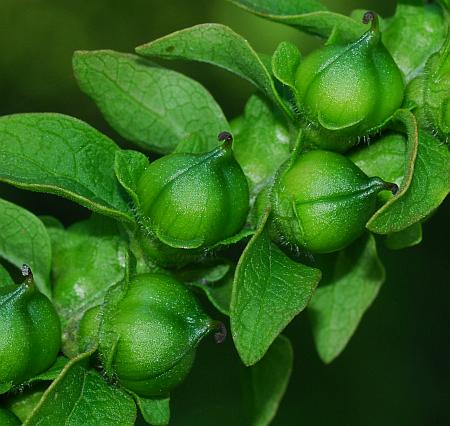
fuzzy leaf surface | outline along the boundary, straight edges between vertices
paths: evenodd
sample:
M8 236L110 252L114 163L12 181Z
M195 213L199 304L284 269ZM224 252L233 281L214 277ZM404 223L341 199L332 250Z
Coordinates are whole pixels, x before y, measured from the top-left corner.
M450 190L450 154L447 146L425 131L420 129L417 156L410 185L405 191L400 190L399 194L386 203L368 222L367 228L373 232L381 234L388 234L401 231L422 220L434 211L444 200Z
M47 389L38 404L34 409L30 417L24 422L24 426L52 426L56 425L77 426L95 426L99 425L112 426L120 425L127 426L134 425L136 414L136 407L131 397L120 389L112 385L107 384L101 376L93 370L87 370L84 365L89 354L83 354L68 363L56 380Z
M268 102L258 95L253 95L247 102L243 116L239 119L239 125L234 133L233 151L236 159L242 168L248 180L251 197L255 197L258 192L266 185L276 172L283 162L289 158L289 133L286 123L280 115Z
M149 161L145 155L137 151L129 150L121 150L116 152L114 167L117 179L133 201L135 207L139 207L140 203L136 191L137 185L140 178L143 173L149 165Z
M114 142L84 122L69 116L52 113L31 113L6 116L0 118L0 180L23 189L54 194L67 198L101 214L113 217L120 220L132 222L133 217L122 189L114 176L114 157L118 147Z
M295 84L296 72L301 60L301 56L297 47L292 43L284 41L279 44L272 57L272 70L276 78L281 82L295 91Z
M145 149L162 153L172 152L180 142L187 138L193 138L196 142L197 153L207 151L217 146L217 133L228 129L228 123L220 107L206 89L199 83L177 72L160 67L138 56L105 50L106 51L79 51L74 54L73 65L75 75L82 90L93 99L110 125L125 138Z
M206 281L201 281L193 284L198 288L204 291L208 299L217 310L226 316L230 316L230 308L233 285L235 270L234 268L230 268L227 272L226 275L216 282Z
M245 39L226 26L219 24L201 24L196 26L178 31L156 40L143 45L136 48L136 52L141 55L151 57L157 57L165 59L181 59L192 60L209 63L225 69L251 82L258 88L270 99L280 106L284 107L277 93L271 76L264 62Z
M394 250L398 250L414 246L418 244L422 241L422 226L420 222L416 223L401 231L393 233L387 235L385 240L385 244L389 249Z
M268 426L275 416L282 398L286 390L291 375L293 364L293 350L289 339L280 334L275 340L265 355L259 362L252 366L245 369L243 376L243 388L245 405L248 412L250 426Z
M256 15L269 20L295 27L307 33L317 35L323 38L327 38L334 32L339 32L342 42L351 42L358 38L367 28L361 23L347 16L334 12L328 11L326 7L318 1L311 0L299 1L245 0L228 0L232 3Z
M330 278L323 283L317 290L309 306L309 313L311 317L313 334L317 350L321 359L328 364L342 352L354 333L364 313L370 306L377 295L381 285L385 278L385 271L377 255L375 239L372 235L368 235L338 253Z
M14 265L19 268L24 264L30 266L37 286L40 291L47 296L51 298L50 273L52 252L50 239L44 224L37 217L27 210L17 205L5 200L0 199L0 256L4 258Z
M93 216L90 220L76 223L65 230L50 228L49 232L51 236L53 249L52 278L54 285L54 300L55 306L60 316L65 337L64 342L65 350L72 354L70 346L73 341L76 328L83 315L88 309L102 304L105 295L110 287L121 281L125 276L127 257L127 249L126 244L117 234L115 223L99 216Z
M443 43L446 35L446 27L445 18L440 7L436 4L418 5L411 5L399 3L394 16L386 21L386 25L382 33L382 40L408 81L418 75L423 69L428 58L435 52L439 50Z
M169 424L170 418L170 398L157 398L153 399L140 397L137 395L133 394L137 405L138 406L145 421L149 424L155 426L165 426Z
M0 287L5 286L13 285L14 283L14 282L6 269L0 264Z
M270 238L264 221L257 232L248 244L240 259L236 270L230 310L231 328L233 339L240 356L245 365L253 365L262 358L272 343L290 321L306 307L321 277L321 271L293 261L276 246Z

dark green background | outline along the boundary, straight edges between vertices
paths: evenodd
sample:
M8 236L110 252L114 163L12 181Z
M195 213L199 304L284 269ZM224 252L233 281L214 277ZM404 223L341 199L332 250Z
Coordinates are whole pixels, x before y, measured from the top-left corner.
M448 200L424 227L424 241L420 246L400 252L380 251L389 276L377 300L366 316L346 351L330 366L322 365L315 352L306 314L302 315L289 326L287 332L295 347L295 365L289 389L273 425L279 426L302 425L334 425L338 426L383 425L425 426L450 424L450 309L450 259L448 245L450 204ZM92 102L78 90L71 71L71 55L75 49L111 49L130 52L138 45L178 29L204 22L218 22L226 24L245 36L258 51L271 53L280 40L292 40L304 53L319 45L318 40L291 29L253 17L221 0L0 0L0 114L36 111L55 111L79 117L106 133L126 147L126 142L109 129ZM230 341L217 347L210 339L202 345L193 373L185 384L173 394L173 426L246 425L240 400L239 363ZM229 118L240 114L247 98L253 90L249 84L223 71L206 65L180 63L166 64L199 80L210 90ZM87 210L55 197L31 193L0 185L0 196L14 201L39 214L55 214L67 223L88 215ZM354 8L373 8L385 16L393 13L394 1L329 1L325 4L336 11L347 12Z

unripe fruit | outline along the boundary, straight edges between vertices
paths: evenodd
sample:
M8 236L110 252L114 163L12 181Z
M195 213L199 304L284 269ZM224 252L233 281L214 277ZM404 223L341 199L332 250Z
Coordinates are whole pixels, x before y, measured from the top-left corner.
M49 368L54 362L59 351L61 342L61 330L59 318L50 300L44 295L39 292L34 283L30 269L24 265L22 269L26 279L20 286L8 286L0 287L0 342L0 383L20 384Z
M364 16L363 23L372 22L372 27L356 41L347 45L330 45L313 52L300 63L296 75L296 90L298 106L305 118L316 127L327 132L335 133L348 138L355 138L372 133L379 129L401 105L404 91L404 83L402 74L392 57L382 43L377 18L373 12L367 12ZM327 137L320 146L326 147Z
M140 202L141 223L160 240L169 246L188 249L208 247L237 233L244 224L249 206L249 192L246 177L233 156L231 148L232 137L225 132L218 136L226 142L221 146L205 154L174 153L161 158L153 162L143 174L138 184L137 192Z
M375 211L378 192L388 189L395 193L398 189L397 185L385 182L377 177L369 178L352 162L346 156L328 151L314 150L300 155L294 162L279 173L272 192L272 207L276 227L282 238L292 244L314 253L327 253L342 249L362 234L366 223Z
M184 380L190 370L195 356L196 346L203 337L219 325L205 314L188 288L173 278L162 274L143 274L135 277L130 283L126 294L102 322L102 329L116 340L100 346L101 358L111 360L111 373L126 388L142 396L150 397L164 395Z

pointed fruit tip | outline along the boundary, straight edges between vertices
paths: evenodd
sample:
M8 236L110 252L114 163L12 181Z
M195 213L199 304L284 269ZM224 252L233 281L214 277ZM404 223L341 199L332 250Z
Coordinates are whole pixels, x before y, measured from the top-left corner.
M31 269L27 264L23 264L21 268L22 277L23 275L26 278L33 278L33 275Z
M385 185L385 189L391 191L392 194L395 195L397 194L399 190L399 186L398 185L394 183L386 182Z
M375 12L368 10L370 11L365 12L363 16L362 21L365 24L369 24L367 23L372 22L375 20L376 16Z
M230 147L231 147L233 141L233 137L231 133L227 131L223 131L218 134L218 138L219 142L223 142L223 147L226 149Z
M214 339L217 344L220 344L224 342L227 336L227 330L225 325L223 322L219 322L217 325L217 329L215 333L214 334Z

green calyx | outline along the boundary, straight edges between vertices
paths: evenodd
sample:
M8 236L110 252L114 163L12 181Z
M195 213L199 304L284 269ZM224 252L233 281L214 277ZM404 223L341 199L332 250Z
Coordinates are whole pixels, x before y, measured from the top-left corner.
M172 247L189 249L209 247L237 233L244 225L249 206L249 192L246 178L242 170L234 158L231 147L232 137L228 132L222 132L218 138L225 141L221 146L205 154L175 153L161 158L150 164L139 180L137 191L140 203L140 218L144 228L164 243Z
M95 307L88 309L84 314L78 326L77 337L78 348L80 353L86 352L91 350L96 344L98 340L98 335L101 323L101 314L102 316L101 306L95 306Z
M392 57L382 43L376 14L367 11L363 19L364 23L371 22L371 28L356 41L347 45L329 45L312 53L301 62L297 70L295 83L298 107L303 116L312 127L325 134L317 143L322 148L340 151L347 149L361 137L372 133L381 128L401 105L404 92L404 83L402 74ZM336 136L340 136L340 142L336 142Z
M202 249L191 249L189 250L177 248L165 244L154 236L150 235L144 231L139 230L136 234L136 240L146 258L157 265L165 268L174 269L178 269L195 262L199 261L205 257L205 251Z
M102 321L102 331L111 336L111 340L100 344L100 354L102 359L109 360L110 366L107 370L109 374L118 379L122 386L142 396L149 397L164 395L183 381L189 372L194 360L197 345L204 336L219 327L219 323L210 319L204 312L189 289L175 279L163 274L143 274L135 277L130 283L126 294L115 306Z
M365 225L376 209L377 195L381 190L389 190L396 194L398 189L397 185L385 182L377 177L368 177L351 161L343 155L328 151L316 150L302 154L291 164L286 166L279 174L272 192L272 207L276 227L282 240L313 253L327 253L337 251L345 247L361 235L365 229Z
M8 286L0 287L0 335L4 337L0 338L0 384L7 383L18 385L49 368L54 362L59 351L61 342L61 328L59 318L50 300L38 291L34 283L31 271L25 264L22 270L26 280L19 286Z

